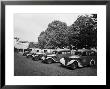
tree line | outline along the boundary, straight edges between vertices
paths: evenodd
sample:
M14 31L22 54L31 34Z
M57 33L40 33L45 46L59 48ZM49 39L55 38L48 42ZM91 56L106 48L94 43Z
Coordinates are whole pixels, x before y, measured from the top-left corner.
M39 48L60 48L67 47L71 49L74 48L88 48L95 47L96 49L97 45L97 14L93 14L89 15L84 15L78 16L78 17L74 23L72 25L68 26L67 25L65 22L62 22L58 20L55 20L48 24L48 26L46 30L41 32L38 38L38 44Z

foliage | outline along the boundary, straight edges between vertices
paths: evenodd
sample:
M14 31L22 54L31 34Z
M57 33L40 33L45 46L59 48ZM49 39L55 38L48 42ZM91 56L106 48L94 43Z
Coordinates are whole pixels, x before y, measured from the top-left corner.
M66 23L59 21L56 20L54 21L50 23L49 22L48 28L44 31L46 32L41 32L41 33L38 39L40 47L41 47L42 49L44 44L44 48L51 48L60 47L64 46L68 44L67 30L67 26Z
M86 48L91 47L96 47L97 45L97 16L98 15L94 14L90 16L86 15L87 16L79 16L75 22L70 26L68 30L69 30L69 34L68 35L70 44L77 46L78 48L81 47L81 48L84 47L88 47Z
M40 48L55 48L59 47L60 48L69 46L69 48L75 47L74 46L78 48L89 47L96 47L97 45L97 14L93 14L91 15L83 15L79 16L75 22L70 26L66 26L68 25L64 22L63 22L56 20L48 24L48 28L45 31L41 32L41 33L38 38L38 44Z
M39 47L37 43L31 42L30 41L28 49L29 48L38 48Z

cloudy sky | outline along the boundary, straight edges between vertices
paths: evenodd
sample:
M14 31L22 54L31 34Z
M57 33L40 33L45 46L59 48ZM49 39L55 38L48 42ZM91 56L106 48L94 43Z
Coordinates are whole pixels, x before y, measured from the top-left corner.
M49 23L50 23L55 20L59 20L63 22L66 22L68 26L72 24L73 24L73 23L77 18L79 15L85 15L83 14L46 14L42 13L42 14L35 13L31 14L27 13L27 14L20 13L16 13L15 15L14 13L14 36L17 37L18 37L22 40L27 41L36 42L38 41L38 37L41 32L45 30L46 30L47 27Z

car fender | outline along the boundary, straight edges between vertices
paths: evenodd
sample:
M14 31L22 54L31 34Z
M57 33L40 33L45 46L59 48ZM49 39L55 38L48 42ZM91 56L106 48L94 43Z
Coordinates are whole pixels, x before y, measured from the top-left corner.
M28 56L30 54L25 54Z
M61 64L65 65L65 59L63 58L61 58L60 61Z
M30 55L32 54L27 54L27 56Z
M77 61L78 65L78 67L83 67L79 61L77 60L72 60L68 62L67 65L69 65L76 61Z
M96 65L96 63L94 59L92 59L90 60L90 64L91 66L91 62L94 61Z
M55 59L51 57L49 57L45 58L48 60L50 58L54 61L55 61Z

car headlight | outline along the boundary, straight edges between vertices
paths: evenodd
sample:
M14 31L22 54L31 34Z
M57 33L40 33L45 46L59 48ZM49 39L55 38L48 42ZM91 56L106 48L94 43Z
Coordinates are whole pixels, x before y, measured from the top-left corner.
M44 56L40 59L45 60L45 57Z

